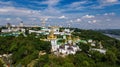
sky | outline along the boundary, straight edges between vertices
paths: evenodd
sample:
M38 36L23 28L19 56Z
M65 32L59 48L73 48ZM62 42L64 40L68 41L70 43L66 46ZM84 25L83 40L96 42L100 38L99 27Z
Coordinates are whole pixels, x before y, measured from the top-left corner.
M10 23L14 25L18 25L22 20L25 25L41 25L42 20L45 19L46 21L46 26L64 26L69 27L67 26L83 29L120 29L120 0L0 0L0 25L4 25L8 23Z

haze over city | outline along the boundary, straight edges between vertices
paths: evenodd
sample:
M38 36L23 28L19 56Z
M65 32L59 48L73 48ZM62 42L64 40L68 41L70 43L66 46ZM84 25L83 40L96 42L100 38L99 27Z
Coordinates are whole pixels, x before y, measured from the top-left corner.
M120 29L120 12L119 14L120 8L120 0L0 0L0 25L5 25L6 23L10 23L16 25L20 23L22 20L25 25L41 25L42 20L40 19L45 18L46 18L46 26L51 25L55 25L68 26L69 23L71 27L75 27L85 29Z

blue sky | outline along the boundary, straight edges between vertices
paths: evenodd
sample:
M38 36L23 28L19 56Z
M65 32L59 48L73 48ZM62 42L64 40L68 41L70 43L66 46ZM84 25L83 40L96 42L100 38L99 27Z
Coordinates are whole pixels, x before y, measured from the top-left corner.
M41 22L43 18L46 18L46 26L50 25L53 26L57 25L62 26L66 26L70 25L71 27L75 27L85 29L120 29L120 0L0 0L0 25L5 25L6 23L10 23L14 25L17 25L21 22L19 21L23 21L25 25L41 25Z

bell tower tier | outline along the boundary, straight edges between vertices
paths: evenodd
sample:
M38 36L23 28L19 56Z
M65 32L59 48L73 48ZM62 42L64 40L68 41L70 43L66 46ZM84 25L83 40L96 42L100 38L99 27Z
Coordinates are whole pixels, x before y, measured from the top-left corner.
M57 51L57 48L59 48L59 45L57 45L57 38L54 34L54 29L53 31L54 28L52 26L51 31L47 38L51 43L52 49L51 50L52 52Z
M71 44L72 44L72 39L70 34L68 37L68 43Z

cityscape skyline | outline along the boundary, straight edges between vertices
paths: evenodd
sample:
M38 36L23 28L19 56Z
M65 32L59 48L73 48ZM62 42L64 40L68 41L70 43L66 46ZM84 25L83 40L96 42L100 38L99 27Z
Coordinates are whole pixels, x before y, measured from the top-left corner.
M22 20L24 23L24 24L39 25L41 24L43 18L46 18L46 25L57 25L66 26L71 25L71 27L74 27L84 29L120 29L120 12L119 14L120 8L119 9L120 4L120 0L30 0L32 1L27 0L21 1L23 0L1 0L0 3L0 25L5 25L7 23L15 24L15 25L19 24Z

